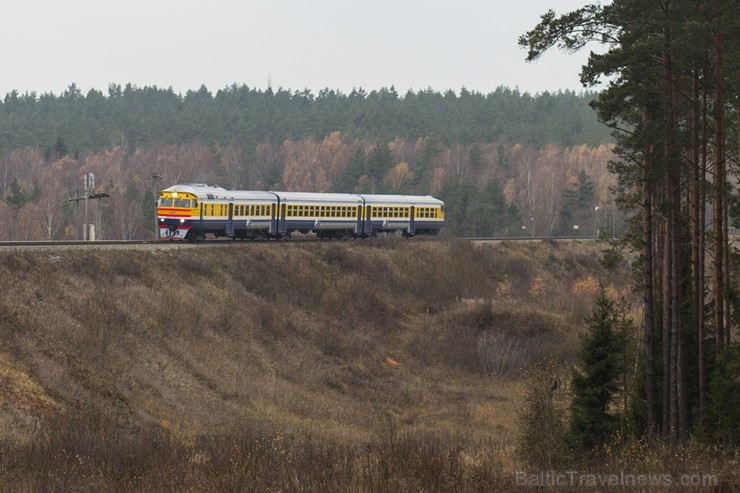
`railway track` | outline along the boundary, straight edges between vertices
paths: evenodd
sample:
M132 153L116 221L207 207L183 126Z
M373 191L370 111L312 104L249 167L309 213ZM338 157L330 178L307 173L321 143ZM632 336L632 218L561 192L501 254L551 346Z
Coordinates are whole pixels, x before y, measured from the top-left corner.
M164 248L191 246L223 246L242 245L258 243L273 243L277 244L331 242L352 241L350 240L331 240L312 237L305 238L245 240L215 239L197 242L177 242L161 240L107 240L85 241L66 240L62 241L0 241L0 248L6 249L36 247L56 248L71 247L87 248L108 247L128 247L146 245ZM492 243L508 241L515 242L540 241L595 241L595 238L583 237L468 237L460 239L471 242L482 243Z

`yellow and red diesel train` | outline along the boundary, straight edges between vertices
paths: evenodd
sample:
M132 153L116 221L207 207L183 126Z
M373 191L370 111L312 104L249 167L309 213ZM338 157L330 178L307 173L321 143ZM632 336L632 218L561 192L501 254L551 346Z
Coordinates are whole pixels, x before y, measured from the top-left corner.
M399 233L409 237L418 234L437 234L444 225L444 202L430 196L254 191L227 190L220 187L198 184L184 184L170 187L160 192L157 209L160 240L204 240L208 235L238 239L275 238L289 237L293 232L314 233L321 238L367 237L380 233Z

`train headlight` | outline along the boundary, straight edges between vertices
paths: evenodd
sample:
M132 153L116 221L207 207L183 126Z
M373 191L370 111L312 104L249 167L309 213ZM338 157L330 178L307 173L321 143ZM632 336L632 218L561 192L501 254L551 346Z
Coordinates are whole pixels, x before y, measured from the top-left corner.
M186 219L181 218L180 221L181 224L184 224L185 220Z
M160 222L164 222L164 218L160 218Z

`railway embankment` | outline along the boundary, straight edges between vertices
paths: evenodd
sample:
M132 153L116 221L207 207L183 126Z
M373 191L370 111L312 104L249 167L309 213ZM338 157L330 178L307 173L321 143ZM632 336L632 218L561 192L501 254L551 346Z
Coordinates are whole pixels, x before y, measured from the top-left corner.
M423 480L494 486L514 463L515 424L526 367L543 357L557 362L565 375L578 350L578 334L600 285L612 296L630 298L625 262L606 270L598 260L604 246L593 243L506 243L476 246L465 241L388 239L286 245L246 244L241 248L30 249L0 251L0 274L5 284L0 294L0 443L0 473L11 489L135 490L194 485L208 489L248 484L258 489L288 489L303 477L309 490L321 485L343 489L362 484L402 487Z

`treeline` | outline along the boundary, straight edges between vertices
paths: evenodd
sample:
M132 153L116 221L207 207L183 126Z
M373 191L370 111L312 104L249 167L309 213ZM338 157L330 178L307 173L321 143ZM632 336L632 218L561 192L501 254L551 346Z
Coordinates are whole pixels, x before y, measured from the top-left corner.
M447 203L446 235L540 236L565 235L594 236L601 232L620 234L624 229L622 213L617 209L611 188L616 184L606 165L613 156L610 146L537 147L501 141L487 144L444 144L429 138L383 142L355 138L335 131L321 140L307 139L258 144L234 143L226 145L198 143L178 145L152 144L127 152L121 145L76 157L72 155L50 156L40 147L27 147L0 154L0 191L4 200L0 204L0 237L8 239L74 239L80 237L84 209L81 202L72 199L83 196L82 176L91 172L97 177L96 191L110 196L88 204L88 222L95 225L98 239L151 238L154 230L154 203L159 189L176 183L193 182L216 184L231 189L266 189L296 191L433 194Z
M429 138L445 143L490 143L500 139L542 147L547 144L569 147L584 144L596 146L609 139L607 128L599 125L589 103L594 97L593 93L558 92L533 95L501 87L488 94L462 90L442 93L428 90L398 94L393 87L367 92L361 89L345 94L327 88L314 95L310 91L266 90L233 85L213 93L205 87L180 94L170 89L111 84L106 94L93 88L85 94L72 83L61 95L9 92L0 104L0 152L26 147L41 147L49 158L69 154L76 157L120 145L128 151L154 143L181 144L197 142L227 144L244 141L255 143L308 139L319 140L333 132L340 131L352 137L386 142L398 137L409 140Z
M625 344L616 337L620 323L617 307L606 306L601 318L591 319L592 338L585 340L581 371L574 376L570 409L571 441L577 442L579 454L600 456L611 446L646 444L654 448L662 443L674 450L695 440L712 446L725 445L736 452L740 442L740 352L738 344L738 251L730 248L728 229L737 222L737 184L740 76L740 5L734 0L645 2L638 0L616 0L607 6L589 5L558 18L552 11L543 15L541 23L520 39L520 44L530 49L529 58L534 60L553 45L575 50L589 42L603 42L607 51L590 57L580 77L588 83L610 80L594 104L602 120L614 127L618 156L610 166L619 178L619 201L633 213L626 239L639 255L639 289L643 296L642 329L636 344L640 360L630 375L617 359L603 355L622 353Z

